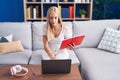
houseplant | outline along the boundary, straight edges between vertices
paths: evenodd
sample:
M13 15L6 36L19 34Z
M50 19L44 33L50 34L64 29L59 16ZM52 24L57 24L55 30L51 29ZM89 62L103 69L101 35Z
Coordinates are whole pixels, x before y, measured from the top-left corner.
M84 10L86 9L80 9L79 12L81 16L81 18L85 18L85 14L88 13Z

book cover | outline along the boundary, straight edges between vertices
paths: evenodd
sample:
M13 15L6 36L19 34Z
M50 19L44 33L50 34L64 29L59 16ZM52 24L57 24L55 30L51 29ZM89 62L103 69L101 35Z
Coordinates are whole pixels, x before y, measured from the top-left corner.
M69 6L69 18L74 18L74 6Z
M72 10L72 6L69 6L69 18L72 18L72 13L73 15Z
M33 10L33 6L29 6L28 8L27 6L26 13L26 17L29 19L33 17L32 15L33 13L32 8Z
M61 16L61 6L58 6L58 8L60 16Z
M33 19L36 19L36 8L33 8Z
M67 48L69 44L74 44L76 46L81 44L85 36L86 35L82 35L74 37L67 39L63 40L61 44L60 49L62 49Z
M39 6L35 6L36 8L36 18L39 18Z
M63 8L65 7L61 8L62 12L61 10L62 18L69 18L69 8Z
M72 6L72 18L74 18L74 6Z
M82 0L83 3L85 3L85 0Z
M29 15L31 15L30 12L30 7L27 7L26 12L26 18L29 19L32 17Z

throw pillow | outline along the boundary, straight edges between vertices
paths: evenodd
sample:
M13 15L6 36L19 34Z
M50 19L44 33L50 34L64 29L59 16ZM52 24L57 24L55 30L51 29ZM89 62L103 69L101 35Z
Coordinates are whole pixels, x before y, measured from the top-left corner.
M100 42L98 46L99 49L107 50L115 53L120 53L120 31L112 29L113 28L106 28L106 29L103 36L101 41Z
M13 41L13 35L11 34L7 36L0 37L0 42L9 42Z
M20 40L17 41L9 42L0 43L0 54L5 54L11 52L23 51L24 49L22 45Z

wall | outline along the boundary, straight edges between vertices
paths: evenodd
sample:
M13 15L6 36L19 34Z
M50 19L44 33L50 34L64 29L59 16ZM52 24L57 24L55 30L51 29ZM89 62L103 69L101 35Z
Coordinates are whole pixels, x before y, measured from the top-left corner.
M20 22L24 21L23 10L23 0L0 0L0 22Z
M120 12L120 6L119 8L120 3L120 0L93 0L93 5L94 3L93 8L93 19L120 19L120 14L119 16Z

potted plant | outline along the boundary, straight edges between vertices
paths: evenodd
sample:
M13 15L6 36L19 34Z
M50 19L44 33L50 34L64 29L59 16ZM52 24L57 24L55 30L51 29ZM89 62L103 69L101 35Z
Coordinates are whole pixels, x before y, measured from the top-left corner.
M85 18L85 14L88 13L84 10L86 9L80 9L79 14L80 12L81 18Z

